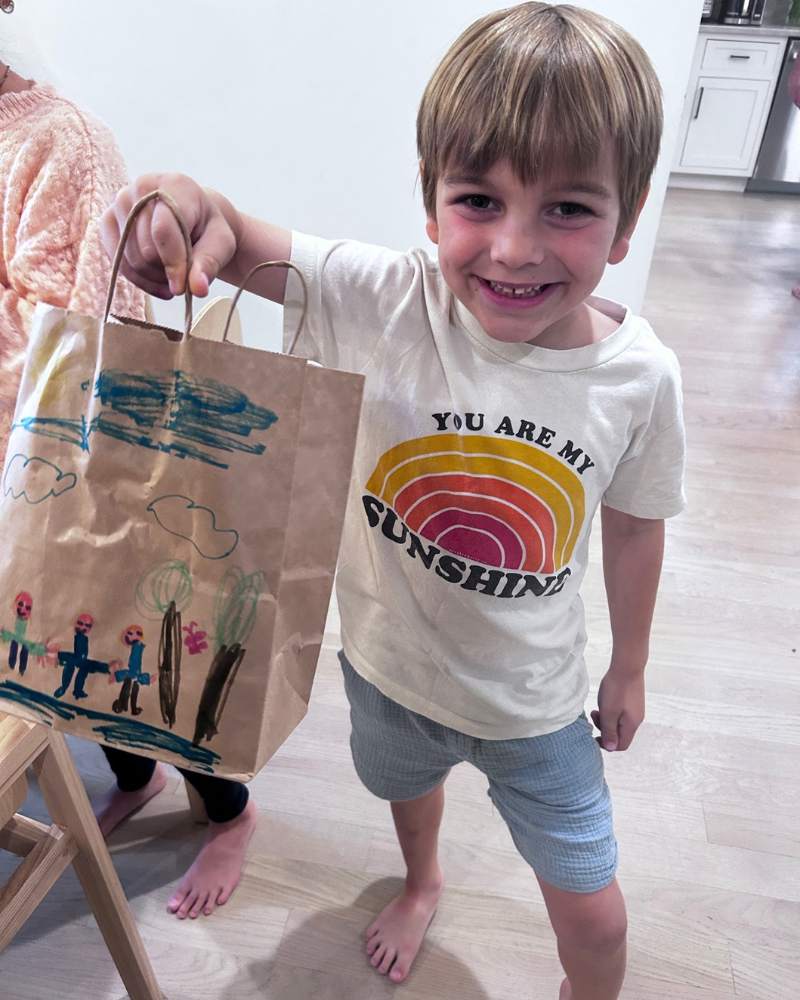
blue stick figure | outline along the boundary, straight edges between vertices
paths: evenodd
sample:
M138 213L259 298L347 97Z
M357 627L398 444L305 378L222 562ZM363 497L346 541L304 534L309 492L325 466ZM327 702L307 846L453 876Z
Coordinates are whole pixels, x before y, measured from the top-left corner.
M139 625L130 625L122 635L123 642L129 647L129 652L127 669L117 669L114 674L114 678L118 683L122 683L122 688L118 697L112 705L112 710L118 714L129 710L129 701L131 714L135 716L141 714L142 710L137 703L140 685L150 686L150 674L142 672L142 662L145 646L143 642L143 628Z
M62 684L54 693L55 697L61 697L67 692L74 673L78 670L72 694L77 699L87 698L88 694L84 687L87 676L94 673L109 674L109 664L105 662L89 659L89 634L94 624L93 616L87 613L81 613L76 620L74 630L73 653L59 652L58 661L63 667Z

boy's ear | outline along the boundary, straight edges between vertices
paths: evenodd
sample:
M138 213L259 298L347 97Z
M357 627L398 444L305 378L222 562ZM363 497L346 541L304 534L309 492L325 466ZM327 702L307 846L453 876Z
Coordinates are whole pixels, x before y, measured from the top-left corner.
M632 220L623 232L616 239L609 254L608 263L614 265L622 262L629 252L631 239L634 232L650 191L650 184L648 184L641 196Z
M435 218L429 215L427 217L425 229L429 239L434 243L438 245L438 239L439 235L437 222ZM423 180L425 171L424 162L421 158L418 163L420 180Z

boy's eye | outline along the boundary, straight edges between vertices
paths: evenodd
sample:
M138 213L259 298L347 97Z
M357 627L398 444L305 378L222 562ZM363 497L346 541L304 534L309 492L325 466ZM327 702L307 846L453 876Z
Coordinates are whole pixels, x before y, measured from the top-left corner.
M492 207L493 201L489 196L481 194L468 194L459 199L460 202L468 207L477 211L485 211Z
M561 218L578 218L582 216L590 215L593 213L585 206L577 203L569 202L562 202L555 206L556 215Z

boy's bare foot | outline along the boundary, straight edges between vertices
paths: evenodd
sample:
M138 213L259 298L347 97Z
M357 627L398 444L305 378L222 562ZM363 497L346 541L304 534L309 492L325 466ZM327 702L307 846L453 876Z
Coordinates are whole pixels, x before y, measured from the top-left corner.
M792 288L792 295L796 298L800 299L800 283Z
M383 975L387 975L392 982L401 983L406 979L434 915L443 887L443 880L440 874L439 880L427 888L411 890L407 888L383 910L366 931L366 950L372 966Z
M167 779L165 768L158 763L149 783L137 791L127 792L114 788L95 803L93 803L93 809L100 829L105 839L122 822L140 809L151 799L164 789Z
M168 911L177 915L179 919L196 918L201 914L210 915L216 907L226 904L239 882L248 844L256 826L257 810L251 798L240 815L227 823L209 823L206 840L196 859L179 884L176 891L167 904Z
M572 1000L572 994L571 987L569 983L568 979L565 978L561 984L559 996L559 1000Z

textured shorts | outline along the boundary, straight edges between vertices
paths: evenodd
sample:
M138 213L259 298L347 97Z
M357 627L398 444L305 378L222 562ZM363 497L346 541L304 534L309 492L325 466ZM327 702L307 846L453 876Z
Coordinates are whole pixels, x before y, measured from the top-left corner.
M424 795L442 783L453 765L467 761L484 773L488 780L488 794L505 821L518 851L543 881L563 890L584 893L601 890L613 880L617 864L617 846L613 831L611 801L604 777L601 753L585 715L555 733L521 739L487 740L471 737L411 711L384 696L376 687L358 675L343 653L339 653L352 722L351 747L355 768L362 782L375 796L392 801L408 801Z

